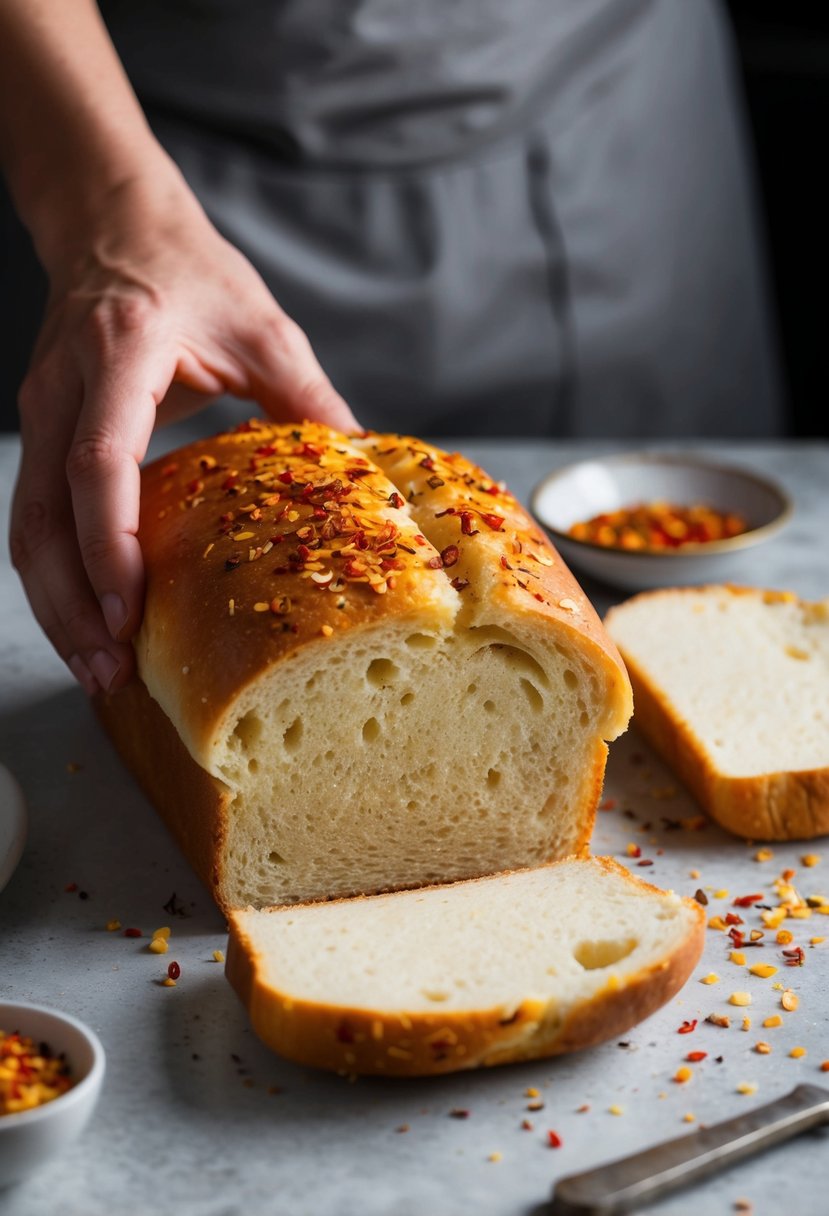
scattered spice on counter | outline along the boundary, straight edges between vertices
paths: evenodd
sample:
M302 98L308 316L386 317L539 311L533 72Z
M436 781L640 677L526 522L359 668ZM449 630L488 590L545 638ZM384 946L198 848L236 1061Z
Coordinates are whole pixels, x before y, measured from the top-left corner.
M779 1015L772 1015L763 1020L762 1024L764 1028L773 1028L780 1027L783 1023L783 1018Z
M547 1135L547 1143L550 1148L558 1148L562 1147L562 1140L559 1134L553 1130L548 1130Z
M105 928L107 932L115 932L121 929L121 922L116 919L112 919L106 922Z
M781 1005L784 1010L791 1012L797 1010L799 1005L799 999L796 993L790 989L786 989L781 996Z
M0 1116L32 1109L51 1101L68 1091L73 1085L69 1068L63 1054L54 1055L47 1043L36 1044L32 1039L17 1032L7 1033L0 1029Z
M488 1154L487 1160L492 1163L499 1163L502 1159L502 1153L497 1151Z
M729 1003L735 1006L742 1007L750 1005L752 1002L752 998L750 993L738 991L731 994L729 998Z
M756 1053L766 1055L771 1054L772 1049L770 1043L763 1041L758 1041L754 1047Z
M223 963L225 960L225 956L223 951L219 949L215 949L212 956L214 961L218 963Z
M757 1092L758 1088L757 1084L753 1082L740 1082L736 1087L736 1092L746 1095L752 1095Z
M684 1021L678 1029L677 1033L682 1034L687 1034L693 1032L696 1028L698 1023L696 1019Z
M720 978L716 973L712 972L701 978L699 982L706 985L712 985L718 983Z
M673 1077L673 1081L680 1084L684 1084L688 1082L692 1079L693 1073L691 1069L685 1066L681 1066L677 1070Z
M820 855L811 853L801 856L801 863L804 867L811 868L820 864L821 860Z
M788 1053L791 1058L798 1059L804 1057L807 1053L806 1048L800 1046L792 1047Z
M731 1024L730 1017L727 1015L722 1015L711 1013L705 1019L707 1023L723 1028L729 1028Z
M454 1108L449 1111L450 1117L457 1119L467 1119L470 1115L470 1110L467 1108Z
M180 978L181 970L179 963L176 961L171 961L168 966L167 973L169 978L175 981Z
M608 1112L612 1115L617 1116L622 1116L624 1113L624 1108L617 1104L613 1104L608 1108Z
M141 938L143 935L141 929L137 928L128 928L124 930L124 936L128 938Z
M688 1062L699 1062L707 1057L708 1052L702 1051L692 1051L687 1054L685 1058Z

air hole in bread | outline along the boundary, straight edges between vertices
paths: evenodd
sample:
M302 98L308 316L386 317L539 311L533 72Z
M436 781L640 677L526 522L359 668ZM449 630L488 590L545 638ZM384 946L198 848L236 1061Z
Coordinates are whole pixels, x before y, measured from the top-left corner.
M573 689L577 687L579 682L575 672L570 669L566 669L563 674L563 678L566 685L569 689Z
M520 685L526 697L533 712L542 712L545 704L542 696L532 682L522 676L520 680Z
M490 768L487 774L487 785L491 788L497 787L500 783L502 774L498 769Z
M549 681L546 672L539 662L523 648L516 644L516 639L507 631L498 626L472 626L469 632L482 642L480 649L487 645L514 670L522 671L537 684L549 688Z
M623 941L601 940L583 940L573 950L573 957L584 969L590 971L604 968L617 963L631 954L638 944L637 939L628 939Z
M259 761L255 757L251 757L248 762L248 770L250 773L254 773L258 772L259 768Z
M303 724L301 719L297 718L285 731L283 737L283 743L285 750L291 753L296 751L300 746L303 733Z
M285 864L285 858L276 851L271 851L268 855L268 860L271 865L277 866Z
M379 658L371 661L366 672L366 678L369 683L379 687L385 687L393 683L399 674L400 670L396 663L388 659Z
M405 643L409 648L423 650L433 648L437 643L437 638L431 635L420 633L414 633L405 639Z
M401 706L407 706L413 702L415 698L415 694L411 691L406 693L401 697L400 702Z
M262 734L264 724L255 711L250 711L237 722L232 735L238 740L243 751L250 749L258 742Z
M381 732L380 724L376 718L372 717L365 722L362 729L362 736L364 741L368 743L374 742L379 736Z
M421 989L422 994L425 999L435 1002L443 1002L449 999L449 994L447 991L434 989Z
M473 696L477 690L477 685L473 682L468 685L466 691L467 695Z
M487 713L491 713L496 709L495 702L488 698L483 704L483 708Z

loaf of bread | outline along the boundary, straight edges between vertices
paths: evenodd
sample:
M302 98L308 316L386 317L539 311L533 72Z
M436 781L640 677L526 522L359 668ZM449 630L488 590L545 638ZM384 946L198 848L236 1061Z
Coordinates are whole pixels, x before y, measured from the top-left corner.
M255 1032L275 1051L300 1063L356 1074L421 1075L536 1058L581 1049L620 1035L668 1000L687 979L702 951L705 921L700 905L641 882L612 860L583 858L456 884L370 897L262 911L232 912L227 974L248 1009Z
M140 534L147 574L145 617L136 645L139 679L101 702L100 713L121 752L170 826L184 851L223 909L266 906L417 886L538 864L585 849L606 766L606 743L625 729L631 712L630 686L622 662L584 595L544 536L512 496L469 462L411 438L377 434L352 439L319 425L280 426L253 421L230 433L195 443L143 469Z
M806 839L829 832L829 601L807 604L790 593L725 586L644 593L611 610L606 625L625 659L635 691L635 723L715 820L734 834L756 840Z

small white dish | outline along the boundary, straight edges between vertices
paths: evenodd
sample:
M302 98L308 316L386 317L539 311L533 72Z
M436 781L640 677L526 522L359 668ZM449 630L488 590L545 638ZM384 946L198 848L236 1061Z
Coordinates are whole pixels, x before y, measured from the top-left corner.
M7 1033L17 1032L38 1042L46 1042L54 1054L65 1053L76 1084L58 1098L30 1110L0 1115L0 1189L23 1179L51 1157L70 1145L84 1128L97 1102L105 1073L105 1056L103 1047L94 1032L72 1016L39 1005L0 1001L0 1028Z
M22 792L17 782L5 766L0 764L0 892L10 879L22 855L27 831L27 815Z
M576 463L553 472L535 487L531 497L531 509L550 534L565 561L599 580L630 590L731 581L736 575L752 547L770 538L784 526L793 512L792 502L782 488L769 479L745 468L723 465L702 457L644 452L617 454ZM571 526L605 512L656 501L686 506L702 503L718 510L738 513L748 521L748 531L727 539L669 549L628 550L577 540L568 534Z

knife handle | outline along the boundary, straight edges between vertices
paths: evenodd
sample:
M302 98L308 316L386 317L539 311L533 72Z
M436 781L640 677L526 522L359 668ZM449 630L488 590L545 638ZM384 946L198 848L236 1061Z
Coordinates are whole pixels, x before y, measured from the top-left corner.
M611 1216L628 1211L635 1205L647 1203L770 1146L777 1144L829 1120L829 1091L813 1085L804 1084L797 1087L786 1096L739 1116L679 1137L633 1155L584 1172L560 1179L555 1187L551 1216Z

